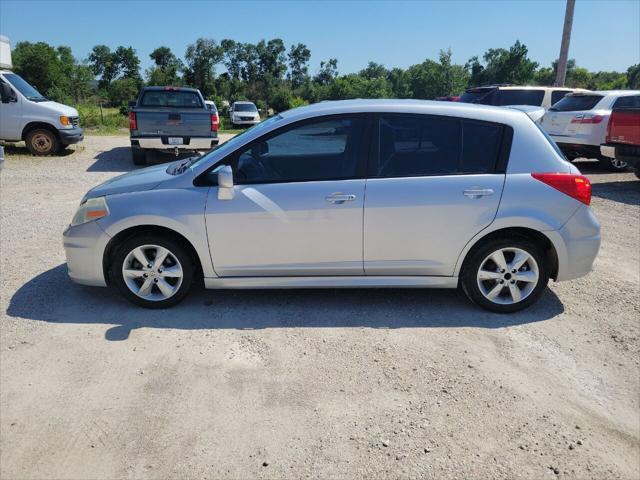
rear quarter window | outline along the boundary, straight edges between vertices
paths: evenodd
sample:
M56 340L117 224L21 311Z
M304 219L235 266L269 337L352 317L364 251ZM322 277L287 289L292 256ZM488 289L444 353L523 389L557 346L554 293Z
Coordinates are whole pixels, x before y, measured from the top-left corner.
M599 95L567 95L561 100L552 106L549 110L563 112L584 111L593 109L604 96Z

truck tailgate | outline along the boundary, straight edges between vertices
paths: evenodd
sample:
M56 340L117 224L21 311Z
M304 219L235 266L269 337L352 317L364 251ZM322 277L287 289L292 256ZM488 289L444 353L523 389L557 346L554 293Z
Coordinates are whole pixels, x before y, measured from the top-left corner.
M147 110L143 108L136 109L137 127L137 133L141 136L154 136L163 135L183 137L204 137L211 136L211 116L209 112L200 110L195 112L176 111L176 109L159 109L155 108Z

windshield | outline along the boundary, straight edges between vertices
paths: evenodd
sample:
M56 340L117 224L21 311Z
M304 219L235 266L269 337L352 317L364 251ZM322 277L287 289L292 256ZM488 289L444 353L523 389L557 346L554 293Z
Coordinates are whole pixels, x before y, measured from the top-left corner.
M549 110L552 111L568 112L577 111L584 111L593 109L596 105L604 96L598 95L590 95L568 94L561 100L552 106Z
M8 73L3 75L11 84L14 87L26 98L31 101L38 102L46 101L47 99L41 94L32 86L22 78L18 75L14 73Z
M165 107L188 108L202 108L200 97L196 92L186 91L162 90L147 90L144 94L140 103L140 106L145 107Z
M234 111L243 112L257 112L257 109L255 105L251 103L239 103L234 105L233 109Z
M225 156L233 151L238 147L242 145L250 132L258 132L266 129L283 118L281 115L276 115L251 127L215 148L205 155L199 158L190 165L193 167L207 161L207 160L213 152L217 155Z

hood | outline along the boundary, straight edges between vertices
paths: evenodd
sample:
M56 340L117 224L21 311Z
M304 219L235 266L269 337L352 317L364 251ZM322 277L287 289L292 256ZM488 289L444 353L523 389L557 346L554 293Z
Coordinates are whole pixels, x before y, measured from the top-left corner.
M79 116L78 112L75 108L56 102L47 100L47 101L37 103L39 107L44 108L58 115L73 116Z
M89 198L118 194L136 192L150 190L154 188L164 181L175 177L167 172L168 166L173 164L160 164L131 172L115 177L93 188L84 196L83 201Z

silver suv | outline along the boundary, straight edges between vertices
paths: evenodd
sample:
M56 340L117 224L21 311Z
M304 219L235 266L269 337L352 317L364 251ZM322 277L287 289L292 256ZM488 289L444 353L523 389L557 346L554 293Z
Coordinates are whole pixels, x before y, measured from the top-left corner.
M402 100L358 100L322 103L287 111L256 125L202 157L151 167L118 177L89 191L64 235L69 275L78 283L101 286L114 285L132 302L150 308L168 307L184 299L196 278L209 288L414 287L456 288L459 284L470 299L482 307L498 312L514 312L535 303L551 278L559 282L588 274L600 246L600 227L590 208L591 190L589 180L564 158L551 141L523 112L504 108L454 103Z

